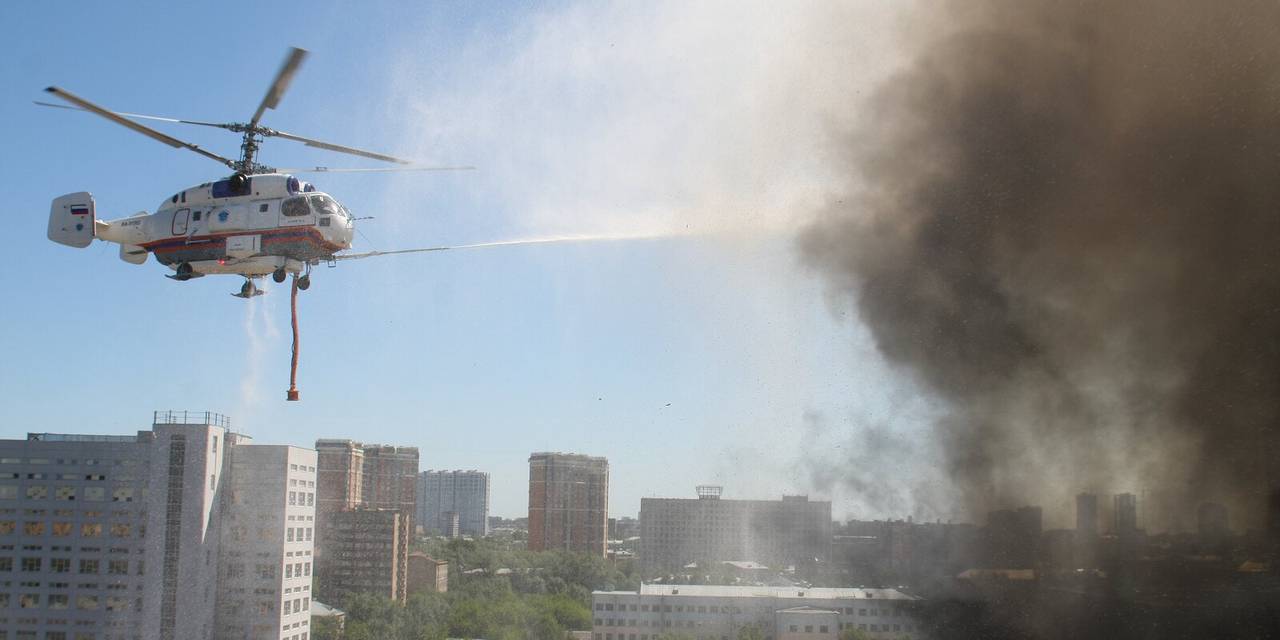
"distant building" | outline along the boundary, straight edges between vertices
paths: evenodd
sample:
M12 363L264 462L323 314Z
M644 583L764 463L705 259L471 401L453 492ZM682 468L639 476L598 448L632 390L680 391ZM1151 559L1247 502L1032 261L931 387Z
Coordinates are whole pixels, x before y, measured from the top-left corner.
M437 560L422 552L414 552L409 555L408 570L408 591L409 595L420 592L429 592L442 593L447 592L448 584L448 561Z
M1230 535L1227 506L1217 503L1202 503L1197 510L1198 531L1201 542L1206 545L1215 546L1222 545Z
M406 591L408 547L413 534L416 506L417 448L364 443L339 439L321 439L316 442L319 469L316 556L318 592L324 597L333 592L326 583L349 569L339 564L329 565L329 536L339 522L348 529L342 533L346 538L333 544L341 546L352 544L350 527L363 523L373 527L366 535L385 535L383 520L373 516L357 516L338 518L338 514L354 510L396 511L401 516L394 521L401 528L394 537L395 546L387 547L390 541L382 539L365 541L372 547L390 549L391 557L387 560L396 566L391 573L398 582L391 590L396 596L389 596L403 601ZM348 591L348 586L332 585ZM375 592L384 593L380 585Z
M528 548L535 551L548 550L562 550L588 553L604 557L607 549L607 530L609 466L605 458L574 454L541 452L530 456L529 515L529 533Z
M398 509L358 509L336 512L328 516L323 562L319 564L316 579L316 595L323 600L339 601L348 594L371 594L402 602L407 599L407 556L400 562L401 536L404 532L403 515Z
M480 537L487 536L489 532L490 479L489 473L474 470L460 471L427 470L418 475L416 523L427 532L454 537L465 535ZM456 532L449 533L456 515Z
M1115 533L1122 535L1134 533L1139 529L1138 518L1137 496L1133 494L1123 493L1114 496L1114 527Z
M892 589L712 586L642 584L639 592L621 591L597 591L592 594L593 640L634 636L653 640L666 635L707 638L738 638L743 629L753 627L759 630L759 637L780 640L802 640L835 639L846 629L860 630L874 638L927 638L918 616L919 599Z
M807 496L784 496L782 500L723 500L718 492L704 486L698 499L666 498L642 498L640 517L640 561L645 572L670 571L698 561L746 560L767 564L801 566L807 563L824 564L830 562L832 534L831 505L830 501L809 501Z
M311 554L310 528L314 512L315 453L294 447L253 445L251 438L229 431L230 420L215 413L155 412L151 430L116 436L30 433L25 440L0 440L0 572L0 637L15 639L79 639L212 640L233 636L287 640L307 631L307 618L295 615L309 606L311 580L304 567ZM304 569L297 579L292 571L296 563Z
M1078 536L1089 537L1098 535L1098 502L1096 494L1082 493L1076 496L1076 531Z
M1042 534L1042 511L1040 507L1025 506L1014 509L993 511L988 514L988 521L984 533L984 540L986 552L986 567L994 569L1022 569L1037 568Z

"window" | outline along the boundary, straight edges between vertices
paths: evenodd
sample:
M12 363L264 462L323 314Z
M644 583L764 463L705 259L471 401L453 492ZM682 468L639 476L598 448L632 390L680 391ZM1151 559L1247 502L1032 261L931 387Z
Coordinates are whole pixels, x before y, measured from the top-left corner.
M41 521L34 522L24 522L24 533L29 536L37 536L45 534L45 523Z
M55 491L55 500L66 501L75 500L76 492L75 487L69 486L58 486Z
M128 575L128 560L110 560L108 563L108 574L113 575Z
M66 609L69 605L69 596L65 594L52 594L48 596L48 609Z
M95 595L79 595L76 599L77 609L84 610L95 610L99 608L99 598Z
M21 559L21 570L24 572L38 572L42 570L42 558L34 557L27 557Z
M282 202L281 209L284 216L291 217L297 217L309 215L310 213L306 198L300 196L286 199Z
M826 625L820 625L819 629L819 633L825 634L828 633L828 626Z
M70 571L71 565L71 558L53 558L51 561L51 568L54 573L66 573Z
M93 559L80 559L79 564L79 574L95 574L99 573L99 560Z
M40 601L40 594L35 594L27 593L25 594L21 594L19 600L20 608L35 608L39 607Z
M112 502L132 502L134 495L134 490L131 488L115 488L112 493Z
M84 500L89 501L101 501L105 500L105 488L101 487L86 487L84 490Z
M36 500L42 500L47 498L47 487L40 485L35 485L27 487L26 494L27 499Z
M100 537L102 534L102 523L82 523L81 528L81 537Z
M268 211L269 205L266 203L261 203L258 210L260 213L264 213Z
M291 506L297 506L297 492L291 491L288 494L288 504Z
M111 525L111 535L114 537L128 538L131 534L131 527L129 524L121 523L116 523Z
M54 522L52 525L52 534L56 537L66 537L71 535L73 530L72 523L68 522Z
M0 485L0 499L16 499L18 494L18 487L15 485Z
M312 208L320 215L340 215L340 210L336 202L330 197L323 195L312 195L310 197Z

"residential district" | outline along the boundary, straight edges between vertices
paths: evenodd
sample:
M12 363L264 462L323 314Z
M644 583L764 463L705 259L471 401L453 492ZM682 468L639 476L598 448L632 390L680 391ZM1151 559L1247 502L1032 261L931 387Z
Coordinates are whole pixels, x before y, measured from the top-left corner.
M421 470L418 448L321 438L311 447L257 444L216 412L155 412L149 429L118 435L28 433L25 439L0 440L0 640L322 640L333 638L533 637L590 640L805 640L871 638L1033 637L1118 637L1165 628L1217 637L1275 625L1280 541L1280 491L1264 495L1264 527L1243 532L1233 531L1227 506L1211 502L1194 505L1196 531L1153 534L1143 530L1137 495L1078 495L1075 529L1044 530L1039 506L992 511L983 524L898 520L833 522L831 502L790 495L771 500L726 499L720 486L697 486L689 497L643 498L638 517L609 518L609 463L604 457L536 451L529 456L528 518L507 519L490 516L490 474L480 470Z

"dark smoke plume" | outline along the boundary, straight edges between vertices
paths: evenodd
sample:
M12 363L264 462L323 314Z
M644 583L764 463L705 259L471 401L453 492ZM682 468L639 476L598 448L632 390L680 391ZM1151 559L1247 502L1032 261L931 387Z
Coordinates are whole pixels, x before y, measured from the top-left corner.
M1145 492L1148 527L1191 526L1200 499L1227 502L1234 526L1256 523L1268 483L1274 482L1280 409L1280 36L1280 2L972 2L966 0L937 15L908 67L881 87L857 129L842 133L848 166L848 188L800 238L804 257L851 297L886 359L911 371L949 406L949 417L936 425L948 467L972 514L1015 504L1067 505L1078 491Z

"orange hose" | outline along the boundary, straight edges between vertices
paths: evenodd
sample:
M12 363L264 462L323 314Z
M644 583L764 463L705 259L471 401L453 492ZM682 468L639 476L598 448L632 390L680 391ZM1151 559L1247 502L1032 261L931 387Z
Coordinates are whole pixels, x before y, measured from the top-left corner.
M290 380L290 386L287 392L287 401L299 401L299 393L296 387L296 378L299 350L299 336L297 311L298 283L298 277L295 273L292 279L291 298L291 320L293 344L292 349Z

